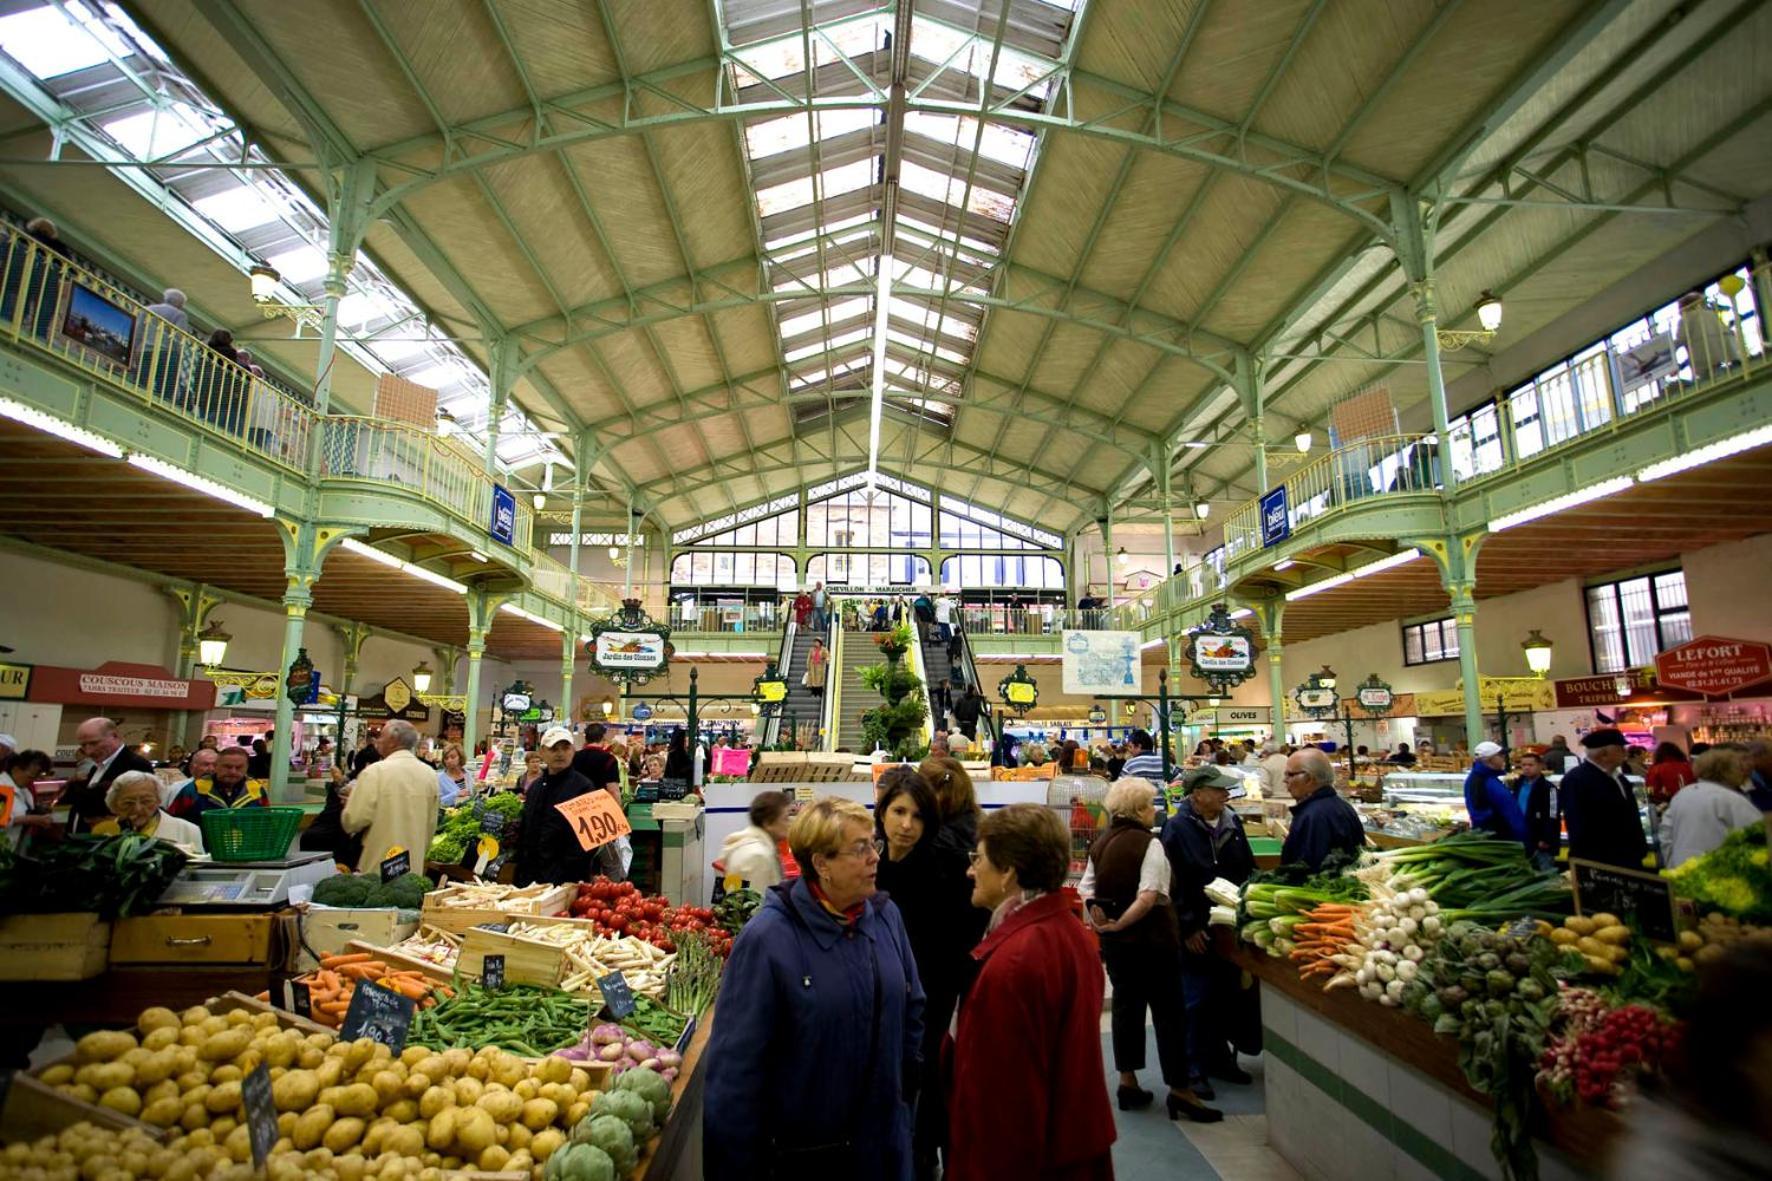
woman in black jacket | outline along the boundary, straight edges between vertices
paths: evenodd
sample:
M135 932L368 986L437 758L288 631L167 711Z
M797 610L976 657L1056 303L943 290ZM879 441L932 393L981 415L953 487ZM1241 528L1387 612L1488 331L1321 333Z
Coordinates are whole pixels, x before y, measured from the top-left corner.
M922 775L906 765L887 770L879 781L882 791L875 811L876 843L882 849L875 883L899 909L925 994L921 1074L913 1140L915 1177L933 1177L937 1152L946 1145L945 1097L941 1088L940 1047L948 1029L981 926L974 921L967 858L950 843L942 840L937 799Z
M298 847L305 851L323 851L331 853L336 863L352 866L357 865L361 857L362 837L345 833L342 826L342 814L345 802L341 792L348 782L342 763L335 762L332 766L328 781L323 809L310 826L301 836Z

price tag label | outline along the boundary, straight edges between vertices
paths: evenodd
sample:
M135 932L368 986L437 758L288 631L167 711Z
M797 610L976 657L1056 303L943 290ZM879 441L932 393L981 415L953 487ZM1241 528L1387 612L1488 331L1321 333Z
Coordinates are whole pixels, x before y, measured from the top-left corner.
M1678 924L1672 882L1656 873L1647 873L1580 859L1571 859L1569 863L1573 878L1575 910L1578 915L1601 913L1632 916L1644 935L1654 941L1672 943L1678 939Z
M631 988L619 969L597 979L598 987L610 1016L617 1020L623 1019L635 1012L636 1004Z
M505 985L505 956L501 954L489 954L484 957L482 967L482 986L489 990L502 989Z
M795 788L795 798L796 802L805 803L809 803L816 799L816 792L812 786L802 785Z
M411 859L410 852L406 850L393 850L380 864L381 881L385 884L409 872L411 868Z
M473 802L473 815L476 820L484 820L486 809L485 799L482 797L476 797Z
M416 1009L415 1001L382 986L364 980L355 990L341 1026L339 1039L346 1042L366 1037L387 1046L397 1055L403 1050Z
M311 987L305 982L290 980L288 985L290 1004L290 1011L301 1017L308 1018L312 1017Z
M682 1033L673 1047L678 1054L683 1054L695 1034L698 1022L698 1018L692 1016L686 1024Z
M245 1110L252 1161L261 1170L279 1137L276 1108L272 1094L272 1084L267 1066L262 1063L241 1080L241 1096Z
M477 858L474 873L478 876L484 876L487 867L492 860L498 856L500 846L497 838L486 834L478 840L476 848Z
M481 827L483 832L493 836L497 836L503 833L506 823L506 816L499 812L490 812L481 817Z
M582 849L588 852L631 832L631 827L618 801L608 791L598 790L591 791L556 805L556 809L565 817Z

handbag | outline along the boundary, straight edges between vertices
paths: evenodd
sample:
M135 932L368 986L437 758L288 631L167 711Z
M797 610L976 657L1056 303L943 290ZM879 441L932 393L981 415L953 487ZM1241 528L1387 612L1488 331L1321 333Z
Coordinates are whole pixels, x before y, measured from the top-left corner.
M801 1146L785 1146L778 1142L772 1143L768 1176L772 1181L806 1181L809 1177L824 1181L860 1169L863 1164L858 1147L850 1137L824 1143ZM873 1003L869 1017L870 1039L866 1068L858 1077L862 1082L854 1099L845 1127L853 1129L863 1114L878 1057L880 1030L879 1015L883 1005L883 988L877 955L870 946L870 957L873 961Z

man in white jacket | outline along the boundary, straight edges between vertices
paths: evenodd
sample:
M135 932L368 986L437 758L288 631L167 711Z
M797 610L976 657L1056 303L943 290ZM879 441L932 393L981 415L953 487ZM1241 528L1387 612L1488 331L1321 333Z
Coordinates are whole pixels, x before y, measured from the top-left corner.
M784 792L771 790L759 793L749 804L749 826L728 836L723 843L721 855L725 876L729 879L735 876L749 888L760 892L780 882L783 876L778 849L779 842L786 839L790 824L790 800Z
M347 800L341 816L342 828L349 834L363 833L363 861L358 870L373 872L395 847L410 852L413 867L420 869L435 832L441 799L437 771L415 758L420 735L410 723L395 719L384 725L375 743L381 760L368 766L349 786Z

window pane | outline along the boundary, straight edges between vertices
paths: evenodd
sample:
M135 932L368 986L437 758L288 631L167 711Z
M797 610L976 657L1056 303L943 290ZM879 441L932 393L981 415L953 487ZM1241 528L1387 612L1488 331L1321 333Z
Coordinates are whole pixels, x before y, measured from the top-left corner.
M1639 578L1618 583L1618 591L1623 614L1626 654L1630 666L1648 664L1657 652L1657 637L1649 579Z
M1671 609L1688 607L1688 599L1683 570L1677 570L1668 573L1656 575L1654 579L1655 597L1659 608L1665 612Z
M1442 645L1438 624L1423 627L1423 660L1428 661L1436 661L1442 659Z
M1441 642L1442 658L1447 659L1456 659L1460 655L1456 625L1454 619L1448 618L1433 626L1438 626L1441 632Z
M1403 633L1405 652L1405 664L1418 664L1424 661L1422 646L1422 629L1418 624L1404 628Z
M1590 588L1588 592L1588 605L1592 645L1596 673L1621 672L1627 667L1626 663L1614 585Z

